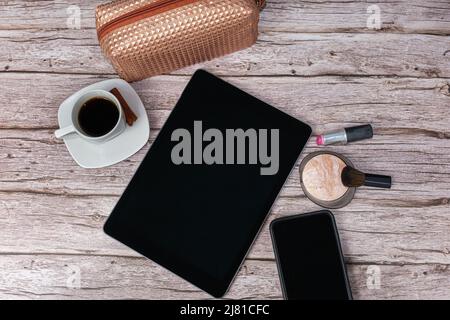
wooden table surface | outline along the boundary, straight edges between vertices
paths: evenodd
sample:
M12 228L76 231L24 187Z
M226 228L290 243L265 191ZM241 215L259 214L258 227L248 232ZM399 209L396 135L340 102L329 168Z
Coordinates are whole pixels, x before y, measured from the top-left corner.
M393 190L358 190L354 201L344 209L334 210L355 299L450 298L450 2L446 0L383 1L378 4L381 11L381 30L368 29L368 7L377 1L322 1L270 0L261 17L259 41L252 48L213 61L132 84L146 105L151 125L151 138L142 150L127 160L107 168L91 170L82 169L73 161L63 143L55 138L58 105L69 95L87 85L117 76L100 51L95 33L94 7L103 1L19 1L7 0L0 3L0 298L51 298L74 299L122 298L139 299L191 298L210 299L208 295L105 235L101 229L105 220L155 138L193 72L198 68L204 68L288 113L310 124L316 132L369 122L375 126L375 139L349 145L328 148L348 156L362 170L393 176ZM266 222L226 298L281 298L278 276ZM320 209L307 199L301 191L297 164L269 215L268 222L277 217ZM81 29L74 29L69 16L78 9L70 5L77 5L81 14ZM309 142L302 156L319 149Z

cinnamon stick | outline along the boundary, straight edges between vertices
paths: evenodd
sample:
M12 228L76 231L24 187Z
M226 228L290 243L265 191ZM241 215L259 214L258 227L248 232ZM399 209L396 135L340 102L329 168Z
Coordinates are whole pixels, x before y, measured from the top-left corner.
M127 124L131 127L136 120L137 120L137 116L136 115L130 107L120 92L116 87L109 91L118 99L124 112Z

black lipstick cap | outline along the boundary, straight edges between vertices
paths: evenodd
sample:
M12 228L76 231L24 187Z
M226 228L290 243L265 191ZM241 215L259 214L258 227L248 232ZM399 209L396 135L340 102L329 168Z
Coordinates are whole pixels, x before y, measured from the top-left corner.
M347 138L347 142L359 141L360 140L369 139L373 137L373 129L371 125L367 124L368 125L354 126L356 127L345 128L345 130Z

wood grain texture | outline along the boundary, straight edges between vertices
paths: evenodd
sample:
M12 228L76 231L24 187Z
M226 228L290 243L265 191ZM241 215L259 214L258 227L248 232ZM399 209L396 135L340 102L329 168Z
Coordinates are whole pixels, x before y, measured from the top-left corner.
M448 14L450 4L445 0L423 1L419 0L379 1L374 0L364 1L347 1L337 0L321 1L269 0L266 7L261 16L261 29L279 32L317 33L354 32L363 33L372 32L395 33L426 34L450 35L450 20ZM66 29L68 16L67 10L70 5L79 5L81 14L81 24L83 29L95 29L94 18L94 8L104 0L98 0L60 1L56 2L45 0L24 1L18 0L1 1L0 14L0 29L9 30L29 30L34 29L57 30ZM368 12L368 7L374 4L379 6L381 14L382 29L378 31L369 29L367 25L367 19L371 16Z
M218 74L259 75L321 75L325 74L392 75L426 77L450 77L450 38L435 35L450 34L450 22L448 16L450 5L447 1L430 1L426 6L420 1L403 1L380 4L383 27L378 33L367 29L367 7L372 3L364 1L328 1L324 2L284 1L279 0L270 2L261 17L261 35L256 45L240 53L230 55L203 65ZM80 1L81 30L69 29L67 23L69 2L48 3L50 1L7 1L5 5L0 7L0 38L4 44L0 49L0 71L68 73L113 74L114 70L102 55L96 37L94 17L94 8L100 1ZM190 74L197 66L175 72L175 74Z
M10 270L7 276L0 278L0 298L31 299L100 299L105 296L114 299L211 299L208 295L148 260L139 257L131 258L116 256L48 255L10 255L0 258L0 268ZM402 299L406 297L421 299L447 298L448 292L447 288L450 284L450 273L447 266L436 264L399 266L373 265L369 266L348 264L354 299ZM280 299L281 295L275 261L261 261L248 259L244 264L225 298L230 299ZM370 276L374 268L378 268L380 278L378 286L372 285ZM411 287L421 287L420 291L411 291Z
M116 165L104 169L86 170L76 165L61 142L52 135L57 126L57 110L60 103L73 92L95 82L116 77L114 71L102 55L97 43L94 26L94 6L104 1L78 1L82 16L80 31L67 28L67 9L71 2L39 1L0 1L0 228L0 298L13 299L88 299L111 298L147 299L193 298L210 299L208 295L105 235L102 230L103 223L160 130L194 70L201 67L221 76L237 86L311 125L318 132L368 122L375 126L375 138L361 143L329 148L348 156L362 170L392 175L395 182L391 191L360 189L351 204L335 213L355 299L415 299L450 298L449 282L450 248L450 108L450 3L446 1L400 1L379 3L383 25L380 31L367 28L367 7L377 1L318 1L270 0L261 18L261 35L256 46L226 57L133 84L146 106L152 130L148 144L134 156ZM301 192L297 163L226 298L279 299L281 295L267 224L274 218L319 209ZM374 289L370 282L373 270L380 271L380 287ZM309 142L302 156L319 149ZM76 281L80 274L80 289Z
M381 34L336 33L302 33L288 32L280 33L268 31L261 34L256 45L246 50L213 60L201 65L220 75L251 75L306 76L329 75L362 75L428 77L450 77L450 38L437 35ZM74 73L104 75L114 75L114 70L101 53L94 29L70 30L59 31L25 30L0 30L0 38L4 39L6 46L0 47L0 72L18 72L33 73L37 72L56 73ZM172 72L176 75L191 74L199 65Z

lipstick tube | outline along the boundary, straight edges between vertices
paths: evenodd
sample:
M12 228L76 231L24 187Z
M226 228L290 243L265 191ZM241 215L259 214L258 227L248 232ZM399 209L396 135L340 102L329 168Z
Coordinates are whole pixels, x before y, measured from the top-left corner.
M373 130L372 125L368 124L364 125L346 128L321 135L317 135L316 141L317 145L327 145L340 143L341 144L346 144L350 142L358 141L366 139L369 139L373 137Z

